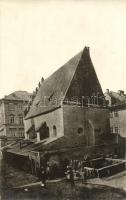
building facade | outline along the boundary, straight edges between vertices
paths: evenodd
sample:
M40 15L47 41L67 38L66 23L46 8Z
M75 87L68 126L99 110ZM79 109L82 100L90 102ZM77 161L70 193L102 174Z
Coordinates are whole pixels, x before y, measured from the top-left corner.
M109 91L108 88L105 94L105 97L108 102L108 106L110 111L110 125L111 133L115 134L124 138L126 138L126 96L124 92L125 91L120 90L117 92Z
M91 60L90 55L89 48L85 47L83 51L76 55L58 70L51 75L50 77L43 81L39 85L36 96L31 104L30 109L28 110L24 120L25 126L25 139L31 139L36 138L37 142L41 142L45 145L55 142L59 142L60 146L73 146L78 145L91 146L101 144L101 140L98 139L109 133L109 112L106 106L104 96L98 79Z
M28 103L30 97L30 93L29 93L25 91L17 91L13 93L7 96L6 96L0 100L0 136L13 137L24 137L24 124L23 120L24 114L24 110L25 110Z

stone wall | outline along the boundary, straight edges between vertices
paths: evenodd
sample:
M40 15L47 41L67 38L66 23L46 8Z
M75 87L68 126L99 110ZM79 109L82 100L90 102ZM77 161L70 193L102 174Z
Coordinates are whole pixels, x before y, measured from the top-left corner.
M4 158L6 162L10 164L14 167L21 170L28 171L26 172L31 173L31 168L30 161L28 156L24 156L19 154L11 153L13 152L6 152L8 151L4 152Z
M65 136L69 141L71 143L76 145L83 144L87 146L91 146L96 144L98 143L98 139L100 135L107 134L109 131L109 111L106 109L97 108L81 107L69 105L68 107L67 105L63 107L64 125L64 130Z
M57 127L56 128L56 132L57 136L55 137L62 137L64 134L63 119L63 112L62 108L60 108L56 110L47 114L41 115L34 118L35 129L36 128L38 128L42 123L46 122L47 125L49 129L49 137L50 139L54 137L53 130L53 126Z

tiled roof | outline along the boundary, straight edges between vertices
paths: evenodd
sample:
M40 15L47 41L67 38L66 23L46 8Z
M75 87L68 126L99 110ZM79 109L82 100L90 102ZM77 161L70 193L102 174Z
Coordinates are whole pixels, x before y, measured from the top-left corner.
M26 116L25 119L27 119L43 114L50 112L60 107L61 106L63 101L67 95L68 90L70 87L73 80L74 80L74 92L72 93L72 97L78 94L77 90L80 90L81 94L84 94L79 96L90 95L87 93L91 92L92 94L93 90L102 94L102 90L98 80L93 66L90 57L89 52L89 48L85 47L83 51L82 51L76 55L65 64L58 70L55 72L48 78L43 82L41 84L38 91L36 96L33 101L29 111ZM78 84L82 86L76 89L76 94L75 91L75 82L77 82L73 79L76 79L74 75L76 74L77 69L82 69L83 66L83 70L78 70L79 72L77 79L79 79Z
M58 70L52 74L49 78L45 79L45 80L40 87L36 96L28 113L26 116L26 119L30 118L30 117L38 115L42 113L44 113L57 108L61 105L61 98L65 97L66 92L75 73L77 67L81 58L82 54L85 51L82 51L76 55L71 59L64 65Z
M28 101L31 94L26 91L16 91L4 97L3 99L10 100L19 100L22 101L20 100L24 101Z

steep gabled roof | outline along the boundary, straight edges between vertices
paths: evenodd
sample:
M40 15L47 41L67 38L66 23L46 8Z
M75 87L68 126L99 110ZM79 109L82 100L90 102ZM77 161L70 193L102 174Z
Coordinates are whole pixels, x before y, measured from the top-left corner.
M76 55L65 64L58 70L51 75L51 76L44 80L44 81L40 87L36 96L28 113L25 118L27 119L28 118L47 112L56 108L60 106L61 104L61 100L65 95L68 88L73 77L79 62L83 51L82 51Z
M83 89L89 85L89 90L91 94L92 90L94 90L90 88L95 88L95 92L100 92L102 95L102 90L97 78L94 68L91 62L91 61L88 62L92 65L89 68L89 73L88 70L87 71L88 66L87 61L91 60L89 54L89 48L85 46L84 50L77 54L58 70L54 73L42 83L34 100L28 113L25 118L26 119L55 110L56 109L62 105L62 100L64 100L74 77L76 71L79 66L80 69L82 64L84 74L86 69L86 73L85 76L83 76L80 71L80 74L77 79L85 79L86 83L87 84L81 86L81 90L85 91ZM92 79L94 85L91 85L89 82L90 77ZM86 62L82 62L82 60L85 60ZM94 79L96 80L94 82L93 79ZM79 80L79 84L81 84L80 82Z

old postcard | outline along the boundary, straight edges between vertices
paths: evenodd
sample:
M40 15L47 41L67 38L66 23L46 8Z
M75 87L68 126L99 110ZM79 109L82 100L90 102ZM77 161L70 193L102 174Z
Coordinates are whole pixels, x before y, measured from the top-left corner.
M7 200L75 200L122 200L126 199L126 54L126 1L104 0L36 0L0 0L0 115L0 200Z

